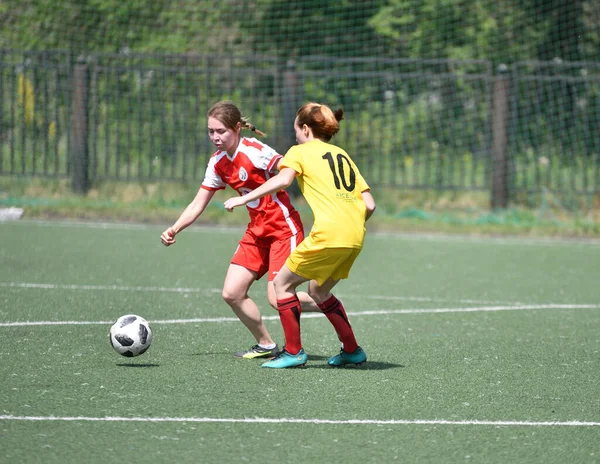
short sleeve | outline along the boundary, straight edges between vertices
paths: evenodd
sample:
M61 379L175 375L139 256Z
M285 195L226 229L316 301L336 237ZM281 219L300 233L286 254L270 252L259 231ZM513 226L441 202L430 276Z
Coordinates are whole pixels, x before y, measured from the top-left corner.
M210 158L205 174L204 179L202 183L202 187L208 190L218 190L226 188L226 184L218 174L215 169L218 158L216 155Z
M298 174L302 174L304 170L303 169L301 151L297 145L290 148L284 157L280 164L280 169L287 167L295 170Z
M371 189L363 177L357 169L358 176L357 177L357 181L356 179L358 191L362 193L363 192Z
M281 158L283 156L271 147L254 138L243 138L240 145L240 149L252 160L252 162L256 168L270 172L274 171L274 167Z

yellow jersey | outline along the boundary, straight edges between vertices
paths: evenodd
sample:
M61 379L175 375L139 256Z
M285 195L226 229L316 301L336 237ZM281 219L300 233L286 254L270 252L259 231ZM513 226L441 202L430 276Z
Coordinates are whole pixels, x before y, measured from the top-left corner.
M361 193L370 189L351 158L342 148L317 139L291 147L280 163L280 169L287 167L296 170L298 185L314 215L314 223L308 238L316 247L329 248L337 247L350 248L362 248L365 234L366 207Z

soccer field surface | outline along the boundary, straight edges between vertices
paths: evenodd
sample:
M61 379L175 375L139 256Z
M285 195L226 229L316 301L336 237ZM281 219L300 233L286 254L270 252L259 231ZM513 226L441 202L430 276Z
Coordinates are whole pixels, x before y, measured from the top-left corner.
M303 345L310 358L305 368L283 370L261 369L259 360L234 359L232 352L250 347L254 341L221 298L222 280L242 230L192 227L177 237L177 244L167 249L160 244L161 226L19 221L0 225L0 462L136 462L141 459L167 463L283 462L288 463L478 462L483 463L600 463L600 242L370 234L348 280L340 283L335 292L344 303L358 339L370 360L360 368L328 368L326 359L339 351L339 343L330 324L321 314L302 315ZM151 348L140 357L122 358L109 346L108 328L121 314L135 313L149 320L154 335ZM276 342L284 342L277 312L267 304L265 278L250 289Z

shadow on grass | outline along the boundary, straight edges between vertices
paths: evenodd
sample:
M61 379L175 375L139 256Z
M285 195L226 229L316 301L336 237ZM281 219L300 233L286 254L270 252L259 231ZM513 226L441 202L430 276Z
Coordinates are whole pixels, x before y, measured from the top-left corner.
M136 364L132 363L119 363L116 365L120 367L139 368L148 368L157 367L161 366L159 364L151 363Z
M360 370L385 370L390 369L405 368L406 365L387 362L369 360L360 366L350 365L339 367L333 367L328 365L326 361L328 360L330 356L308 354L308 363L301 368L320 369L325 369ZM192 353L191 356L210 356L227 354L228 355L232 355L228 352L205 352L201 353ZM273 358L257 358L251 361L256 361L263 362ZM126 366L128 364L121 364ZM131 365L133 368L135 365Z
M308 359L309 363L304 367L307 368L338 369L345 369L368 370L384 370L398 368L405 368L405 365L386 362L373 361L369 360L363 364L359 366L353 365L344 366L340 367L333 367L326 364L319 364L311 365L310 361L320 361L329 359L329 356L313 355L309 354Z
M356 365L349 365L337 367L333 367L326 364L312 364L308 363L304 368L315 369L338 370L354 370L358 371L371 370L385 370L390 369L405 368L405 365L385 362L368 361L363 364L358 366ZM310 362L310 356L309 359Z

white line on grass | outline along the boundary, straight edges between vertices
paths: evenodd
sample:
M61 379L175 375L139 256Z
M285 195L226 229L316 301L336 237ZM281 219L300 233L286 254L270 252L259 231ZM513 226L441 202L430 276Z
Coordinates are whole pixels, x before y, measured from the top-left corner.
M166 225L160 225L137 223L101 222L87 221L65 220L58 221L29 219L11 223L11 225L19 225L32 224L40 226L71 228L80 228L110 230L163 230ZM194 224L186 229L187 232L212 232L220 234L224 232L228 232L243 233L244 229L242 226L233 226L202 224Z
M99 285L54 284L44 283L12 282L0 282L0 287L34 289L59 290L80 290L103 291L144 292L186 293L221 293L223 289L217 288L198 288L176 287L155 287L133 286ZM401 296L365 295L360 295L360 297L368 299L434 302L455 301L459 303L472 304L499 304L504 305L513 304L518 305L522 303L518 302L511 303L507 302L464 299L453 300L438 298L423 297ZM352 295L340 293L339 297L352 297Z
M33 283L19 282L0 282L0 287L37 289L66 290L82 290L119 291L132 292L136 291L145 292L158 292L181 293L220 293L223 289L215 288L207 288L203 289L197 288L173 287L153 287L131 286L101 285L83 285L61 284Z
M348 315L359 317L362 316L374 316L396 314L413 314L486 312L547 309L600 309L600 305L580 304L582 305L556 304L544 304L540 305L498 306L463 308L401 309L399 310L389 309L349 312ZM67 325L103 325L115 323L113 321L17 321L13 322L1 322L0 327L48 326ZM227 322L239 322L239 319L235 317L214 317L209 318L170 319L160 320L148 320L153 324L173 324L206 323L214 322L218 323ZM323 317L322 313L303 313L302 318L312 318ZM272 316L263 316L263 320L270 321L279 321L279 315Z
M355 419L341 420L317 419L277 418L226 418L192 417L117 417L108 416L104 417L64 416L24 416L0 415L0 420L27 421L104 422L165 422L220 423L251 423L262 424L266 423L277 424L284 424L288 423L296 424L333 425L450 425L467 426L471 425L478 426L514 426L537 427L600 427L600 422L584 421L502 421L480 420L386 420Z
M420 297L396 296L367 295L366 295L363 297L367 299L382 300L389 300L410 301L433 302L455 301L460 303L473 304L479 304L516 305L520 305L524 303L520 302L514 302L492 301L465 299L453 300L440 298ZM344 295L340 294L340 298Z
M388 310L383 309L379 310L354 312L348 312L348 315L361 316L392 314L414 314L468 312L485 312L506 311L525 310L548 309L600 309L600 305L594 304L541 304L537 305L519 305L478 307L466 308L439 308L417 309L404 309L396 310L392 309Z
M388 238L390 237L408 241L447 243L472 243L498 245L531 246L596 246L600 245L600 239L593 237L539 237L509 236L505 237L481 235L469 235L434 233L413 233L391 232L375 232L367 236L374 238Z
M470 235L434 233L383 232L369 232L368 237L378 238L395 237L402 240L439 242L446 243L456 242L481 243L488 243L502 245L587 245L596 246L600 245L600 240L596 238L580 237L506 237L479 235ZM26 219L7 223L9 225L34 225L55 227L101 229L108 230L162 230L162 225L130 223L63 220L59 221L32 219ZM240 226L231 226L203 224L194 224L185 231L224 233L222 232L234 232L238 234L243 234L244 228Z

